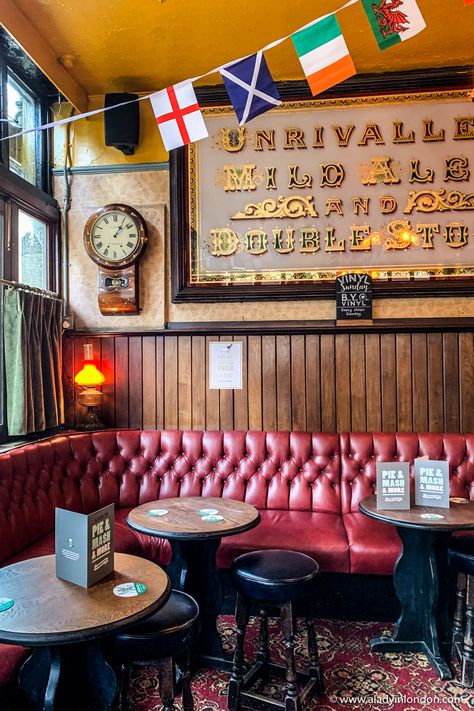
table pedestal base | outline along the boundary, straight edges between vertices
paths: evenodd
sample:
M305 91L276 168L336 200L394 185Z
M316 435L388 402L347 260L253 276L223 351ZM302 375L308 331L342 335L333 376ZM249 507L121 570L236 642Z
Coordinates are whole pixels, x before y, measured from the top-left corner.
M403 543L403 550L397 562L394 574L395 589L401 605L401 612L393 636L373 639L370 644L373 652L386 652L407 653L418 652L425 653L441 679L451 679L452 674L445 657L449 657L451 630L451 624L449 618L449 604L452 580L447 562L447 546L451 533L403 527L399 526L397 530Z
M111 707L115 697L117 684L114 672L104 659L98 643L94 642L37 648L20 669L20 687L35 711L106 711Z
M207 540L198 540L194 541L174 540L170 541L172 549L172 559L167 568L167 573L170 578L172 588L183 590L195 598L200 608L201 632L197 648L199 655L223 659L224 655L220 636L217 630L217 618L221 610L223 599L223 590L220 575L216 565L216 554L221 541L220 537Z

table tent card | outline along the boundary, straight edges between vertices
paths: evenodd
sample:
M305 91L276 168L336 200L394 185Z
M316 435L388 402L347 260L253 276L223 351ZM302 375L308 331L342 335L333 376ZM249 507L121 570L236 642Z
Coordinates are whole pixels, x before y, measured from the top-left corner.
M376 477L377 509L392 509L397 510L406 509L410 509L410 495L409 462L377 462L376 467Z
M55 533L56 573L57 577L87 588L99 581L114 570L114 505L111 504L88 515L56 508L55 513Z
M415 504L417 505L434 507L449 508L449 464L445 461L438 461L421 458L414 461L415 467Z

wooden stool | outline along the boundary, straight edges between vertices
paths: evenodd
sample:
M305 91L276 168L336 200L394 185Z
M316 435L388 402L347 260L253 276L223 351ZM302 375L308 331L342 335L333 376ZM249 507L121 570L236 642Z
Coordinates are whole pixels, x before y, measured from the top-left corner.
M323 682L318 656L314 620L314 606L318 565L312 558L299 552L284 550L262 550L241 555L232 564L232 577L237 592L236 605L237 642L234 655L232 673L229 685L228 708L233 711L243 708L256 709L260 711L280 709L287 711L301 711L305 702L316 692L320 695L323 691ZM301 602L306 608L306 622L310 663L309 676L296 671L294 652L294 637L296 629L296 611L294 606ZM269 607L277 607L280 612L286 667L269 663L267 618ZM259 647L255 664L244 675L244 642L252 600L260 607L260 624ZM255 680L270 673L286 678L286 693L284 702L279 702L248 690ZM298 694L297 681L307 684Z
M451 566L458 571L451 654L453 658L457 658L461 664L461 685L470 688L474 686L474 536L454 536L450 539L448 551L448 559Z
M113 663L121 664L121 675L119 709L126 709L125 700L129 673L132 665L149 666L158 666L159 689L164 711L175 711L174 701L176 694L176 667L182 686L183 711L195 711L190 684L190 659L191 649L197 640L200 630L198 605L192 597L183 592L172 590L168 601L155 615L117 635L109 641L107 651Z

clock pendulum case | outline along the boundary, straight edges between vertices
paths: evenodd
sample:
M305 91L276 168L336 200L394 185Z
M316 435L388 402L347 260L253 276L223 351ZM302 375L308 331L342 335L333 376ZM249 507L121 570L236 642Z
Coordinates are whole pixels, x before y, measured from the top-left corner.
M118 203L107 205L95 211L88 219L84 229L84 243L87 254L98 266L98 301L100 310L103 315L139 314L139 259L145 250L148 239L147 225L142 216L132 207Z

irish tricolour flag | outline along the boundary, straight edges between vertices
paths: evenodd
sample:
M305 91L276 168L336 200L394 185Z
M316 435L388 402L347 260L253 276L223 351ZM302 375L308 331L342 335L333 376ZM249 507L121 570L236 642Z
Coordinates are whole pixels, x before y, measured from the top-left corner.
M335 85L356 73L355 68L335 15L331 15L322 19L308 27L293 34L292 39L306 77L313 95L318 94Z
M418 7L416 0L361 0L380 49L384 50L402 41L409 39L423 30L427 26Z

